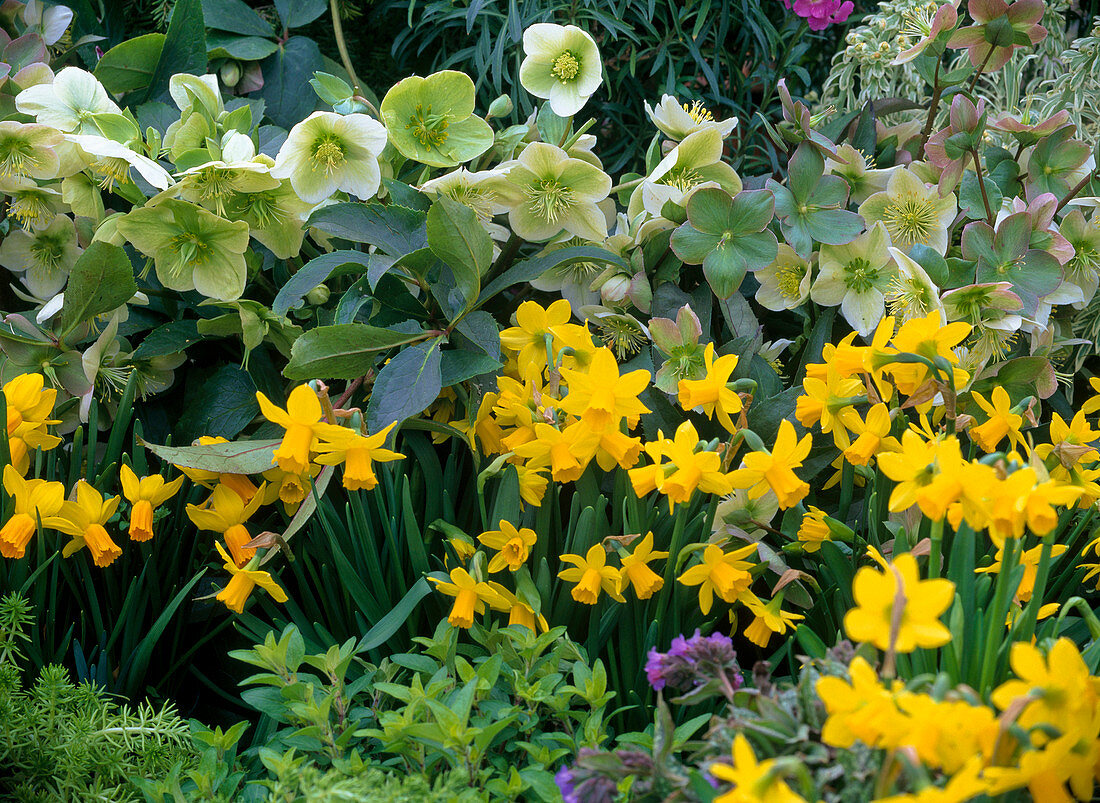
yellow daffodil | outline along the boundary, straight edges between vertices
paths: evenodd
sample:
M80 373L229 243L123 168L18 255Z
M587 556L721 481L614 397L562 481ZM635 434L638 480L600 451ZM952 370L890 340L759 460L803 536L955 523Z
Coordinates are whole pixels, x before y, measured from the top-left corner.
M1075 644L1069 638L1063 637L1056 641L1045 656L1037 646L1024 642L1013 643L1010 655L1010 664L1017 679L1008 680L992 692L991 700L1002 712L1020 701L1030 700L1015 721L1026 730L1041 724L1052 725L1063 730L1071 730L1085 718L1095 718L1098 699L1097 685Z
M139 479L130 467L124 464L120 467L120 479L123 495L132 506L129 529L130 538L135 541L145 541L154 537L152 528L154 510L177 493L184 480L182 476L170 482L165 482L164 478L156 474Z
M832 540L831 532L826 522L827 514L822 510L813 506L808 506L808 512L804 515L796 537L806 553L814 553L819 551L823 542Z
M548 485L548 479L539 470L517 465L516 470L518 475L520 496L524 503L539 507Z
M775 760L757 761L751 745L743 734L738 733L734 739L732 750L733 767L718 762L711 765L709 771L714 777L735 784L732 790L714 798L715 803L806 803L805 799L794 792L780 777L781 773Z
M822 742L833 747L847 748L860 741L871 747L894 743L907 730L907 722L899 714L893 692L900 690L900 681L895 681L892 689L883 688L874 669L863 657L856 656L848 667L849 680L833 676L822 677L816 682L815 691L824 704L828 716L822 730Z
M436 585L437 590L456 599L448 618L449 623L454 627L466 629L472 626L475 613L480 614L484 613L487 605L504 611L511 607L488 583L476 581L464 568L455 568L450 571L450 582L444 581L429 577Z
M316 392L308 385L300 385L293 390L288 399L286 411L277 407L258 391L256 397L264 417L286 430L281 443L274 453L273 462L285 471L296 474L304 473L310 462L310 454L318 445L318 435L330 425L322 421L323 411Z
M500 335L501 347L507 350L517 352L521 376L527 379L541 372L547 365L547 337L553 342L553 327L568 323L571 315L571 308L568 300L560 299L545 308L533 301L527 301L520 304L515 313L516 325L503 330Z
M405 455L382 447L396 422L375 434L366 437L345 427L334 426L324 428L321 432L321 439L315 448L318 454L314 462L325 465L343 464L343 486L349 490L370 490L378 485L372 462L386 462L403 459Z
M263 496L262 491L266 483L247 505L238 494L223 485L217 485L204 506L189 504L186 509L187 515L198 529L211 531L222 534L238 566L244 567L256 553L256 549L243 547L253 538L244 524L260 506Z
M808 429L815 425L825 434L832 433L838 449L846 449L850 442L843 414L853 405L867 399L862 381L856 377L845 378L831 366L826 372L825 380L807 376L803 382L803 393L796 401L796 417L802 426Z
M713 343L708 343L704 353L706 375L700 380L680 379L678 387L678 401L683 410L696 410L705 413L709 419L717 415L719 422L728 432L734 433L737 429L730 415L742 412L742 401L735 391L729 387L730 377L736 366L739 358L735 355L724 355L715 360Z
M794 469L800 466L809 453L813 441L809 433L799 440L791 422L784 419L780 424L772 451L751 452L744 457L743 467L730 473L730 478L735 488L748 488L750 498L758 498L770 489L774 491L783 510L795 505L809 493L809 486L794 473Z
M781 607L784 597L782 591L766 604L748 589L740 595L739 599L754 616L753 620L744 631L745 637L761 648L766 648L773 634L781 635L789 629L794 628L797 621L804 619L803 615L783 611Z
M579 420L560 430L546 423L536 423L534 427L535 440L513 447L515 454L526 459L527 467L539 469L549 467L553 481L560 483L572 482L579 478L593 457L600 442L600 436Z
M267 571L239 567L219 543L215 542L217 550L224 562L224 568L231 574L231 578L224 588L216 595L216 599L224 603L228 609L239 614L243 612L244 605L254 588L258 585L268 593L276 602L285 603L288 598L285 592Z
M561 408L585 422L594 432L601 433L609 429L617 429L621 420L625 419L629 430L637 425L641 414L649 412L648 408L638 400L637 396L648 387L650 380L649 371L637 370L620 376L619 367L612 352L605 347L597 350L586 372L562 368L561 373L569 388L569 394L561 401Z
M747 589L752 580L750 570L755 564L743 559L757 551L757 544L751 544L726 554L719 545L709 544L705 548L700 562L684 571L678 579L681 584L688 586L699 586L699 604L701 612L705 615L709 614L713 604L713 599L715 592L723 600L729 603L735 602L740 594Z
M498 551L490 561L488 567L490 573L500 572L506 568L510 571L517 571L526 561L530 553L530 549L537 541L537 534L529 528L517 529L512 523L501 519L498 530L485 532L478 537L479 542L490 548Z
M880 449L893 451L901 447L899 442L889 435L892 425L889 410L885 404L879 403L872 406L868 411L865 419L860 418L859 414L851 408L841 414L845 427L857 435L856 439L844 450L844 458L853 465L865 467Z
M320 466L312 463L305 472L299 473L286 472L278 466L274 466L261 474L266 486L264 492L259 494L263 505L273 504L277 501L281 502L288 516L294 515L303 501L310 495L313 479L320 473Z
M860 568L853 581L852 592L857 606L845 614L844 625L849 637L858 642L870 642L879 649L907 653L917 648L933 648L942 646L951 640L951 632L938 620L954 599L954 583L945 579L920 580L916 560L909 552L897 556L891 564L881 560L881 571L871 567Z
M698 451L699 436L691 421L684 421L678 428L674 438L666 439L659 431L657 440L646 443L646 450L655 461L654 465L630 470L629 475L636 494L641 497L655 488L668 498L670 510L674 510L675 504L689 501L696 489L712 494L725 495L732 491L731 476L722 471L722 459L718 453L706 450Z
M651 569L648 564L652 561L667 558L669 553L653 549L654 534L650 531L635 547L631 554L621 555L622 577L633 589L638 598L643 600L649 599L662 588L664 583L663 578Z
M1017 587L1014 598L1019 604L1026 604L1030 599L1033 592L1043 547L1040 545L1028 550L1024 550L1019 557L1019 565L1024 566L1024 574ZM1003 546L998 549L995 558L995 562L990 566L976 569L975 573L999 573L1003 565L1004 550ZM1050 550L1050 558L1052 559L1066 552L1067 546L1063 544L1053 544Z
M103 525L114 515L121 498L117 496L106 499L93 486L81 479L76 485L76 501L65 501L58 512L59 520L54 524L54 528L73 537L63 550L63 556L67 558L86 545L92 554L95 565L104 568L121 555L121 549L113 542Z
M547 620L543 615L535 613L534 609L506 588L498 583L489 581L488 585L506 602L509 615L508 626L521 625L526 627L533 632L546 632L549 628Z
M993 389L989 402L977 391L973 391L969 394L988 417L984 423L969 428L968 433L973 441L986 453L993 453L1002 440L1007 436L1013 446L1024 444L1020 432L1023 416L1012 411L1012 402L1006 390L1001 385Z
M65 493L63 483L37 479L25 480L12 465L6 465L3 471L3 491L15 501L11 517L0 528L0 556L17 559L24 557L26 547L38 528L40 519L43 527L56 528L60 520L57 515L63 505Z
M873 369L878 370L885 366L898 390L907 395L914 393L932 375L927 364L916 362L908 363L894 362L894 357L897 353L918 355L934 362L938 358L945 361L952 370L956 387L964 386L968 378L966 372L958 368L959 359L954 350L971 332L971 325L964 322L954 322L944 325L941 314L937 309L924 317L913 318L903 323L891 340L892 348L872 348L871 361ZM892 329L893 320L887 319Z
M583 604L596 605L602 590L618 602L626 602L621 592L624 579L620 570L606 564L606 552L601 544L597 543L590 548L584 558L575 554L561 554L561 561L572 564L572 567L559 571L558 576L562 579L576 584L571 593L574 600Z

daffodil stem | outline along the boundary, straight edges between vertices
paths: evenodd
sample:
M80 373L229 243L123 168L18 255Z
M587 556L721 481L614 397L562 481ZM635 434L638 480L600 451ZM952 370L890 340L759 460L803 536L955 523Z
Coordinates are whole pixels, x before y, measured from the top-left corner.
M1016 589L1009 589L1011 578L1018 561L1017 540L1011 536L1004 541L1002 564L997 576L992 604L986 610L986 633L981 653L982 661L979 682L976 688L980 695L990 690L999 654L1000 634L1004 632L1010 593Z
M995 224L995 220L984 183L983 173L981 166L981 158L977 148L972 148L970 152L974 160L974 164L976 176L986 213L987 223L993 228Z
M942 518L931 522L930 543L929 562L928 575L931 580L940 577L943 534L944 528L944 522Z
M1031 597L1027 606L1020 617L1017 640L1031 642L1038 619L1038 612L1044 597L1049 576L1052 557L1051 553L1057 531L1053 530L1042 538L1041 552Z
M839 515L841 522L847 524L847 519L853 495L854 483L854 468L846 459L841 466L841 491L839 509Z
M353 91L357 96L360 92L360 84L350 58L342 28L337 0L330 0L330 7L333 24L334 35L343 65L352 83Z

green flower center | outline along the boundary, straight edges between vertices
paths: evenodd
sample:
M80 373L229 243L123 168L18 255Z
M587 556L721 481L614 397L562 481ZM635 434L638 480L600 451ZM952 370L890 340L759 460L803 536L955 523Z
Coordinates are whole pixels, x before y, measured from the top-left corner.
M570 51L565 51L554 59L551 66L551 72L554 77L563 82L570 82L574 80L579 73L581 67L579 59Z
M567 186L563 185L556 179L544 179L536 181L525 188L525 193L528 199L528 209L535 216L551 224L555 223L574 206L576 202L573 190Z
M891 314L905 319L926 316L932 307L932 294L929 288L913 277L901 275L897 275L892 279L886 294L886 301Z
M673 347L670 357L669 362L675 375L679 379L695 377L697 373L705 365L702 351L697 344L685 344Z
M1017 331L1005 331L978 324L974 330L974 338L972 348L973 353L982 361L991 358L999 360L1007 356L1017 336Z
M194 185L202 200L214 202L216 213L221 216L225 216L225 201L235 194L234 183L236 175L236 171L224 168L208 167L193 176Z
M65 252L65 241L60 237L41 234L35 237L29 248L33 258L37 265L50 275L56 274L61 268Z
M0 153L4 154L0 160L0 175L7 177L24 174L28 168L36 167L42 162L37 156L31 143L19 137L13 136L8 136L0 140Z
M799 298L801 294L801 283L806 274L805 266L795 264L781 267L776 274L776 283L778 291L784 298L791 299Z
M496 193L464 182L460 182L446 189L445 194L453 200L463 204L473 210L479 219L484 222L491 219L493 204L496 199Z
M597 323L601 331L600 337L608 347L615 351L617 359L621 360L640 351L642 344L648 340L639 327L627 318L619 317L609 317L602 320Z
M326 173L330 173L339 168L346 160L344 144L335 134L326 133L313 142L312 157L314 169L319 169Z
M937 221L936 211L930 200L912 196L902 199L897 199L883 210L883 221L895 242L910 245L916 243L927 245Z
M118 157L104 157L96 160L92 167L94 172L101 176L100 185L102 189L111 191L116 183L124 184L130 181L129 176L130 165L126 160Z
M11 202L9 208L9 214L17 220L24 229L38 228L45 225L55 217L55 213L46 199L45 195L31 191L17 194Z
M695 123L700 124L706 122L711 122L715 119L712 113L704 107L701 101L696 100L691 105L683 104L683 108Z
M442 114L432 114L432 108L430 104L425 109L421 104L417 104L415 112L409 119L406 128L412 131L413 136L425 147L438 147L446 141L448 136L446 129L448 128L450 115Z
M928 36L931 32L934 19L938 6L935 2L902 12L902 22L901 35L918 39L922 39Z
M844 269L845 273L845 283L848 288L858 293L863 293L872 288L879 277L880 273L878 269L872 267L866 259L856 258L847 264Z
M1078 273L1086 273L1095 272L1100 265L1100 252L1096 248L1085 242L1073 243L1075 253L1066 266L1071 272Z
M282 223L286 215L279 205L274 192L258 192L256 193L237 193L235 197L238 201L240 208L240 213L244 215L251 215L261 229Z
M686 166L675 166L661 179L661 183L671 186L682 192L687 192L694 186L702 181L702 177L698 172L691 168Z
M192 232L183 232L170 239L170 246L180 258L172 262L170 269L175 275L181 275L183 271L189 267L195 267L204 265L210 260L211 252L209 244Z

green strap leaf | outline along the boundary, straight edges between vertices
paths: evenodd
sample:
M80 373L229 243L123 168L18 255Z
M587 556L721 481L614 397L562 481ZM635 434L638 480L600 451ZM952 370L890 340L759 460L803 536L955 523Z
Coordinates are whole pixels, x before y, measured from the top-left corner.
M431 593L432 588L425 577L420 577L391 611L376 622L360 641L357 647L356 652L373 650L385 644L400 628L408 619L419 602Z

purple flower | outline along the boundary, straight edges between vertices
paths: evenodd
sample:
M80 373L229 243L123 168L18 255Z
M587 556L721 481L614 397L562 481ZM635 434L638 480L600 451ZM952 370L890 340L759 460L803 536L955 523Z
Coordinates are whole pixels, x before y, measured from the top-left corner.
M834 23L842 23L846 21L854 9L854 3L850 0L793 0L793 10L797 15L807 20L810 29L816 31L822 30ZM790 10L792 6L790 0L783 0L785 7Z
M574 785L574 780L572 770L564 764L553 777L562 795L565 803L580 803L580 799L577 795Z
M704 638L697 629L689 639L681 635L674 638L667 653L661 653L654 649L650 649L645 669L647 678L654 690L659 691L668 686L679 691L685 691L703 686L711 680L722 679L734 689L740 688L743 681L730 638L718 632Z

